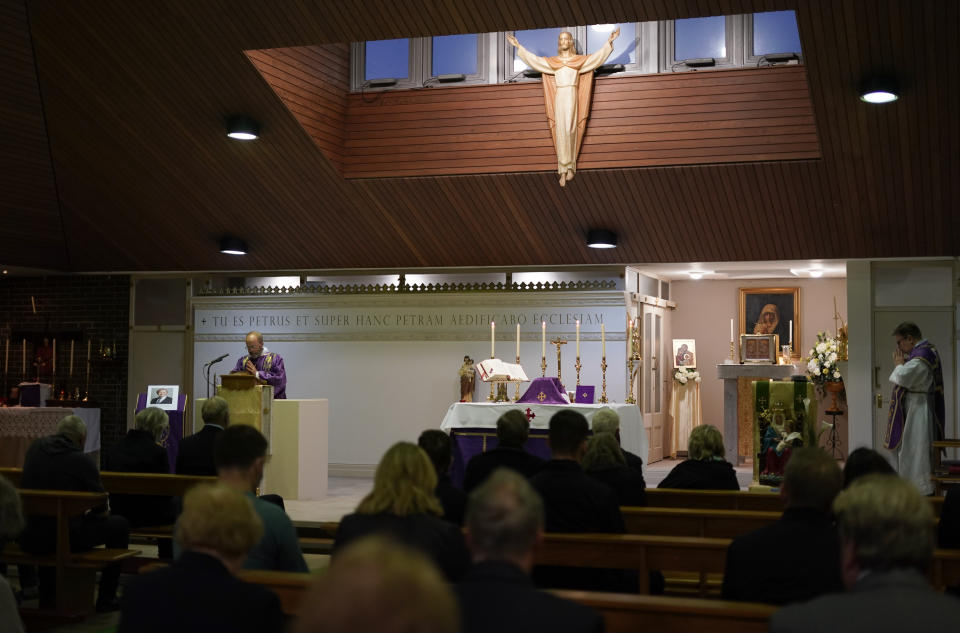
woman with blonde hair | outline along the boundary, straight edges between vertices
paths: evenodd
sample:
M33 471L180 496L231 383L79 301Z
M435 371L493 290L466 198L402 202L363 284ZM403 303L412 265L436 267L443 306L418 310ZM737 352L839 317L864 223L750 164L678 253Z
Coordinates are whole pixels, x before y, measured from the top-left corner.
M346 516L340 522L334 545L334 558L344 545L366 535L383 534L429 555L449 580L454 581L463 576L469 561L465 542L459 527L443 520L443 510L434 493L437 482L436 472L427 454L420 447L408 442L399 442L387 450L376 469L373 489L360 503L354 513Z
M723 437L718 429L711 425L701 425L694 428L690 435L688 445L688 459L675 466L663 481L659 483L658 488L711 490L740 490L734 467L724 459Z

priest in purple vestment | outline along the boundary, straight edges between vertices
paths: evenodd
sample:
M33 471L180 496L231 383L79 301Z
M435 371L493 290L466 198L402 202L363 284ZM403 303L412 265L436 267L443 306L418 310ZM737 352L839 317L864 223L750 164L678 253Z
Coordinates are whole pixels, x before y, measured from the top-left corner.
M261 333L256 331L252 331L246 335L246 346L248 354L239 359L233 371L237 372L250 373L273 387L275 399L286 399L286 375L282 357L278 354L269 351L263 344L263 337Z

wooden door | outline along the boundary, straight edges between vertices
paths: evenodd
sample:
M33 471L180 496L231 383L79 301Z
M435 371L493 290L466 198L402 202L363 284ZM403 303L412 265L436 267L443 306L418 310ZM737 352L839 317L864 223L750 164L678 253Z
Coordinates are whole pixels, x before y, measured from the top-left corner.
M643 303L638 307L641 314L640 324L642 357L638 379L638 400L649 442L648 463L662 460L664 455L667 402L666 381L670 375L669 354L664 353L667 339L667 327L664 308Z

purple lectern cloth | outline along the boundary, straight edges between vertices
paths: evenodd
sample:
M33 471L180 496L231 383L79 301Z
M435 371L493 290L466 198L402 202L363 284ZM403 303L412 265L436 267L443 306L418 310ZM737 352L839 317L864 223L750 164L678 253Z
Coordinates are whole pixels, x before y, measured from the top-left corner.
M179 448L179 443L184 434L184 430L183 419L187 396L182 393L178 395L177 410L165 410L168 415L169 421L169 430L167 435L161 445L165 447L167 452L169 467L171 473L175 472L175 466ZM135 414L140 412L148 406L146 393L139 393L138 396Z
M543 404L568 404L569 402L564 396L564 388L557 377L541 377L533 380L530 386L523 395L517 402L520 403Z
M575 387L576 391L575 392L574 403L579 404L594 404L595 386L580 385Z

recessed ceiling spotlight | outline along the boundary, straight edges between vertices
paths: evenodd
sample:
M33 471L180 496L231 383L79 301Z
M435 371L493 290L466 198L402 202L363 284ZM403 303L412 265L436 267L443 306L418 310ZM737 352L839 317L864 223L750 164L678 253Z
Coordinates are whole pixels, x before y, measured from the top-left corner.
M225 236L220 241L220 252L225 254L238 255L245 255L248 251L248 246L244 241L238 238L230 236Z
M604 229L590 229L587 234L587 245L591 248L605 249L617 247L617 236L615 232Z
M884 104L899 100L899 92L897 84L893 79L879 77L867 80L863 85L861 90L860 99L865 102L873 104Z
M713 274L714 271L702 270L693 270L691 271L687 271L687 273L692 279L697 280L702 279L703 276L709 274Z
M238 140L253 140L259 138L260 130L258 122L249 117L241 115L235 115L228 118L227 126L227 135L231 138Z

